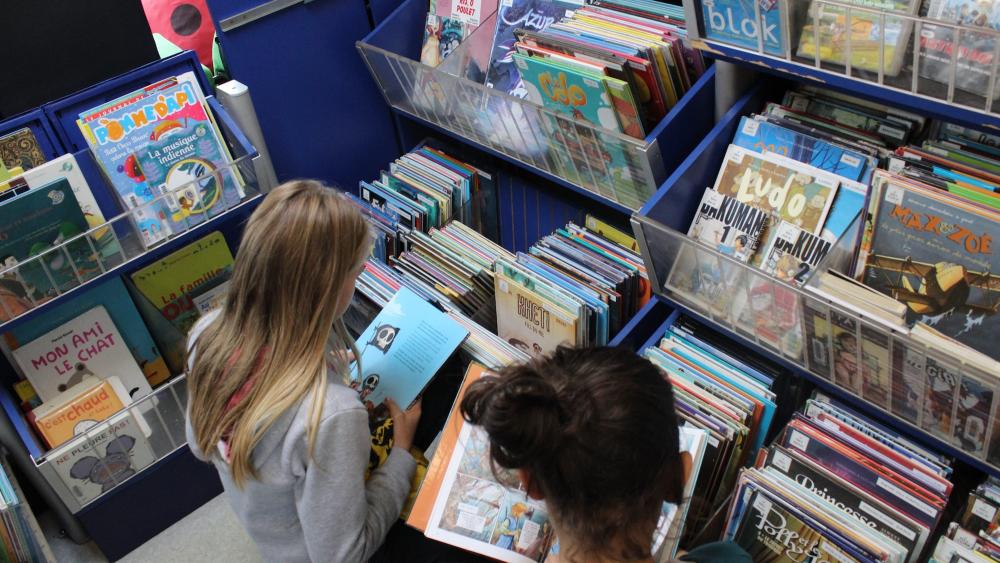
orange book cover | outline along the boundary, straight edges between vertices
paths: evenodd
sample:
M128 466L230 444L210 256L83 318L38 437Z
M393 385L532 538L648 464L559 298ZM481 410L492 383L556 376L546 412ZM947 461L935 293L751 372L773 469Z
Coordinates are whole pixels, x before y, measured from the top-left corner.
M427 470L425 477L406 523L422 532L426 530L434 504L442 485L445 472L464 422L459 411L461 401L467 388L487 371L485 367L473 362L469 367L441 435L440 441Z
M107 379L88 379L32 411L32 418L37 429L51 448L55 448L126 407L128 400L121 399L128 396L118 378L113 376Z

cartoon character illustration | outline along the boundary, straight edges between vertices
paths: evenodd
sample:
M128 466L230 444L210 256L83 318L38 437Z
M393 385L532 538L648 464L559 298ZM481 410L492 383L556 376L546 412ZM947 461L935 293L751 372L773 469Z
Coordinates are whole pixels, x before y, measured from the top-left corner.
M380 381L380 376L377 374L370 374L363 381L360 392L360 399L364 402L371 393L377 388Z
M58 385L58 391L63 392L72 387L82 382L87 377L95 377L94 373L90 371L84 363L78 362L75 366L75 370L66 381Z
M372 338L368 344L373 345L379 350L385 353L387 353L398 335L400 328L388 324L384 324L377 327Z
M530 519L533 514L533 509L523 502L517 502L511 506L507 516L501 521L494 535L494 545L501 548L509 550L514 550L523 528L525 519Z
M843 332L836 336L835 343L834 369L835 373L835 380L838 384L851 389L856 389L856 378L858 373L857 366L857 340L854 334Z
M136 471L132 466L131 452L135 445L136 440L133 436L124 435L111 440L106 447L104 457L87 456L76 461L70 470L70 476L76 479L89 481L102 487L102 493L107 491L134 475Z
M528 344L516 338L511 338L507 340L513 346L526 353L531 353L531 349L528 346Z

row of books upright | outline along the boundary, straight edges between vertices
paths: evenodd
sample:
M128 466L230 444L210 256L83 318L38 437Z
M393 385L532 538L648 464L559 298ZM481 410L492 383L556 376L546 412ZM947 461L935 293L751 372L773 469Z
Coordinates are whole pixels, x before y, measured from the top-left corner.
M5 457L0 465L0 522L0 561L7 563L55 563L55 558L30 507L24 499L24 495L17 481L10 472L10 467Z
M787 47L797 60L813 66L817 61L826 68L832 65L846 66L849 61L853 72L881 73L890 78L910 72L933 83L947 85L954 79L955 89L984 97L997 98L997 87L990 81L996 72L993 67L1000 19L992 1L978 2L966 0L892 0L873 4L855 0L843 3L863 8L849 12L844 6L819 0L770 2L760 6L759 26L754 5L726 0L701 0L698 6L705 38L757 51L763 46L763 53L783 57ZM921 83L919 92L930 93L936 90ZM913 34L918 16L922 18L918 35ZM782 22L786 17L791 26L786 30ZM910 89L908 79L899 86ZM952 26L965 26L961 31Z
M742 118L713 187L706 189L688 234L736 261L817 297L809 300L715 254L686 248L667 277L667 287L782 354L802 360L812 372L919 427L978 456L991 457L997 388L997 349L989 344L999 318L1000 284L992 273L999 266L990 244L1000 223L996 150L989 145L997 139L965 127L936 123L911 113L804 85L786 93L781 104L768 103L761 114ZM812 280L812 275L836 245L853 253L848 260L825 265Z

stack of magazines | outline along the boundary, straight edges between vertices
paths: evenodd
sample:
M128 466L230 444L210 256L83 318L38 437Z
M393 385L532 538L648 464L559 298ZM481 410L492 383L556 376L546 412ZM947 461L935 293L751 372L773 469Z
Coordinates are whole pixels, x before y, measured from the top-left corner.
M949 479L952 472L948 461L819 393L790 422L775 442L759 457L756 467L741 471L729 511L725 539L734 540L757 560L793 560L806 553L816 560L902 562L919 562L954 488Z

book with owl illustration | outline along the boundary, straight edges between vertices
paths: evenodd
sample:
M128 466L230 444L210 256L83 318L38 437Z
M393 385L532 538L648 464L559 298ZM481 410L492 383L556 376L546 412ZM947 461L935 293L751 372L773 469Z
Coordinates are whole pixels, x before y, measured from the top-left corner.
M819 235L823 226L840 184L839 177L774 153L759 154L735 145L730 145L714 187L718 192L778 216L806 232Z
M416 399L444 363L468 336L468 331L448 316L405 287L401 287L357 340L362 370L359 381L353 382L359 391L361 402L372 409L390 397L403 409Z

